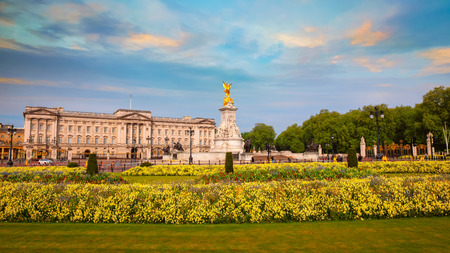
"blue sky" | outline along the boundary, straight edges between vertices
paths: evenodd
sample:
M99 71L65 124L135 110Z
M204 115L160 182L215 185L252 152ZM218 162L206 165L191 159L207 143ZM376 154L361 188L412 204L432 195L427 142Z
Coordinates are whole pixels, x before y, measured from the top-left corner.
M294 123L300 124L323 109L344 113L365 105L385 103L392 107L420 103L424 94L435 86L449 86L450 68L450 1L372 1L317 1L309 0L265 1L89 1L13 0L0 2L0 122L23 126L23 112L26 106L63 107L67 110L111 113L120 108L129 108L130 90L133 95L132 109L150 110L154 116L181 117L185 115L196 117L214 118L219 125L221 107L224 96L222 82L232 83L231 95L237 108L237 122L242 132L250 131L256 122L273 125L278 134Z

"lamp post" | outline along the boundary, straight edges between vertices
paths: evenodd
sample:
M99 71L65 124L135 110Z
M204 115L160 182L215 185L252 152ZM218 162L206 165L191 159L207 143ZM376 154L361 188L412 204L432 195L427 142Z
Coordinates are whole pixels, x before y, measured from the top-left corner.
M384 118L384 114L382 110L379 111L378 108L378 106L375 106L375 111L370 111L370 117L372 120L375 116L376 120L377 132L377 151L376 158L380 157L379 156L379 125L378 116L380 116L382 120Z
M13 125L11 125L11 126L8 130L7 134L10 135L10 146L9 155L9 159L7 163L7 167L12 167L13 165L12 157L13 155L13 135L17 134L17 132Z
M192 136L194 135L195 131L196 130L192 130L192 127L189 127L189 133L190 139L189 137L190 145L190 151L189 164L191 165L193 164L192 149Z
M331 138L330 136L332 143L332 159L334 159L334 138L333 134L331 134Z

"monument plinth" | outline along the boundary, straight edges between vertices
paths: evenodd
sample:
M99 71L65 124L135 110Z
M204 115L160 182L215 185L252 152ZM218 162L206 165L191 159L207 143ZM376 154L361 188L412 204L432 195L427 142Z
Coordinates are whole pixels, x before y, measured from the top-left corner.
M243 151L244 142L238 127L236 123L236 113L237 109L234 105L233 99L230 96L230 92L231 84L227 84L223 81L224 91L227 94L224 98L224 102L223 107L218 110L221 111L221 121L216 134L214 142L214 148L210 151L215 152L223 152L242 153Z

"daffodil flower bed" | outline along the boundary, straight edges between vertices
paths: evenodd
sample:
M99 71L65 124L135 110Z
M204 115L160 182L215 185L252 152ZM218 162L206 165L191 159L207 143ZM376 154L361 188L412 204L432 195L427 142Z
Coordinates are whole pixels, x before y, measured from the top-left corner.
M443 173L450 174L450 162L446 161L435 161L413 162L405 161L407 162L365 162L359 163L358 168L362 170L370 170L379 173ZM224 171L224 166L216 165L156 165L149 167L135 167L127 171L123 172L123 175L132 176L146 175L149 176L197 176L217 174ZM342 170L347 168L347 163L319 163L283 163L261 164L234 165L234 172L253 171L264 171L284 169L289 168L299 170L313 170L325 168L326 169L333 169Z
M200 184L188 183L157 185L129 184L121 185L16 183L0 182L0 221L27 222L86 222L127 223L168 223L173 224L196 223L245 223L308 221L388 218L425 216L446 216L450 214L450 175L435 175L433 176L389 177L374 176L362 179L350 179L313 181L295 180L241 183L224 182L211 184Z
M212 174L203 175L196 180L196 182L209 184L210 183L216 183L222 181L251 182L263 182L285 180L295 179L302 180L334 180L343 178L347 179L354 178L362 178L379 174L372 170L363 170L355 168L344 168L320 166L316 168L308 168L301 169L288 167L276 169L260 170L257 169L253 170L241 170L237 172L227 174L223 172Z
M86 168L82 167L76 167L56 166L32 166L28 167L0 167L0 173L8 173L21 172L25 173L44 172L49 172L58 173L71 172L84 173L86 172Z
M82 183L105 184L123 184L128 182L121 177L109 174L96 174L92 176L88 174L77 172L51 172L46 171L42 172L18 172L4 173L0 174L0 181L11 182L15 183L20 182L52 183Z

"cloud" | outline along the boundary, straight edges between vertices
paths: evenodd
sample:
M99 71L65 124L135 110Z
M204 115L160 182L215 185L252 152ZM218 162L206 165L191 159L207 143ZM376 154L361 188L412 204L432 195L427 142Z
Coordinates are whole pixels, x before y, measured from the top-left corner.
M336 64L342 60L344 56L342 55L337 55L333 57L332 56L331 62L332 64Z
M388 83L381 83L383 84L379 84L378 87L386 88L391 87L392 87L392 84Z
M182 44L182 40L178 41L167 37L154 35L150 34L133 34L126 38L114 37L110 37L110 42L116 44L120 44L124 49L134 51L141 50L145 48L154 47L158 47L169 48L178 47Z
M19 46L17 42L14 40L10 39L6 39L0 38L0 48L3 48L15 50L23 50L21 46Z
M315 27L306 27L305 29L304 27L304 32L301 32L295 35L287 34L280 34L276 35L277 40L282 41L285 46L290 47L307 47L312 48L324 45L326 42L325 36Z
M375 60L367 58L363 57L365 58L358 58L354 59L354 62L359 65L367 68L372 72L381 72L383 69L392 67L395 63L394 61L390 61L385 58L380 58Z
M435 49L432 49L418 54L422 57L430 60L431 61L431 65L421 70L421 73L418 75L422 75L441 74L450 73L450 48L439 48Z
M80 46L76 44L75 43L72 47L72 49L77 50L79 50L86 51L87 49Z
M105 9L102 5L95 3L89 3L85 5L82 5L70 3L59 5L55 5L48 8L48 10L43 14L46 16L53 20L53 21L60 22L60 21L73 24L77 24L83 18L88 17L92 17Z
M351 36L350 37L352 38L351 45L370 46L372 46L376 44L380 41L385 39L388 38L388 35L379 31L375 32L371 31L372 26L372 22L370 21L366 21L358 30L351 32Z
M0 25L3 26L15 26L15 22L12 20L8 18L4 17L0 17Z
M34 85L53 86L59 86L57 83L50 81L43 80L31 81L19 78L10 78L0 77L0 83L2 83L14 85Z

